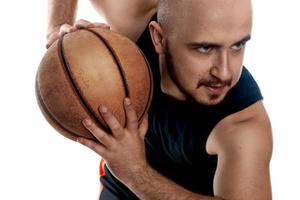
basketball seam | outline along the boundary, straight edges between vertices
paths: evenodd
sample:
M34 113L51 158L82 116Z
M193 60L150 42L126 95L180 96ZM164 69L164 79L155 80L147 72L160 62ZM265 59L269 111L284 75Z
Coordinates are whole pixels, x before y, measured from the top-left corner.
M146 62L147 67L149 75L150 81L150 90L148 96L147 105L146 105L142 115L141 116L139 120L143 117L145 113L149 108L151 103L153 92L153 78L151 69L147 59L142 51L138 48L137 48L139 53L143 56Z
M130 97L128 84L127 83L125 73L120 62L118 57L116 54L115 50L110 46L108 41L102 36L95 31L90 29L87 29L87 31L91 32L97 36L106 46L110 52L116 62L117 65L123 82L125 90L125 95L126 97ZM139 121L141 120L144 115L146 110L150 107L150 103L153 91L153 89L152 82L153 84L152 74L150 69L149 64L143 53L137 48L138 52L142 55L146 62L146 63L150 78L150 94L148 97L147 106L146 104L144 111L143 109L143 113L138 120ZM125 125L126 123L126 117L125 119Z
M36 90L36 94L38 101L40 104L45 113L47 113L47 116L64 131L70 134L74 134L72 135L77 136L77 134L70 130L65 127L60 123L56 119L49 111L44 103L44 102L41 96L39 88L38 79L38 74L37 72L36 83L35 82Z
M124 83L125 95L126 97L130 97L128 84L127 83L125 73L123 69L119 59L114 50L109 44L107 40L95 31L88 29L87 31L91 32L92 33L98 37L104 44L107 48L116 62L117 65L122 79L123 85Z
M101 124L96 116L93 111L82 96L81 94L82 94L77 86L78 85L72 77L73 77L70 71L70 67L65 57L63 42L64 36L60 39L59 43L60 57L62 64L63 62L63 67L65 75L67 76L72 89L73 89L74 93L74 94L79 100L79 102L82 106L87 112L93 120L94 122L95 120L96 124L105 130L108 131L108 129ZM101 115L100 117L102 117Z

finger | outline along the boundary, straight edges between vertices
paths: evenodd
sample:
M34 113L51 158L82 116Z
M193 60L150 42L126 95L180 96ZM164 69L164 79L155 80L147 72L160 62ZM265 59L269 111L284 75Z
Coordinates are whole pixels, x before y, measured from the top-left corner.
M84 121L83 119L83 125L95 136L97 140L103 144L106 148L110 149L112 144L112 139L110 135L98 127L97 126L93 121L89 119L85 119Z
M92 23L86 20L82 19L81 19L77 21L76 21L74 25L76 28L88 28L88 25L89 27Z
M67 33L68 33L72 32L76 30L76 27L72 26L68 24L63 24L60 28L59 32L59 36L61 36Z
M53 33L48 37L46 46L47 50L59 37L59 36L58 32L54 32L56 33Z
M103 145L92 140L81 137L78 137L77 139L77 143L78 142L83 145L89 148L101 156L101 157L106 158L107 156L107 150Z
M147 132L148 128L148 114L146 114L143 118L142 122L139 127L139 132L142 138L144 138Z
M110 26L104 23L100 23L96 22L91 24L87 27L89 28L100 27L98 28L110 29Z
M130 131L136 131L138 127L138 121L136 111L135 111L129 98L125 98L124 100L124 104L126 115L126 128Z
M122 139L124 135L124 129L119 122L111 112L105 106L101 106L100 105L99 110L104 120L112 132L112 135L117 139Z

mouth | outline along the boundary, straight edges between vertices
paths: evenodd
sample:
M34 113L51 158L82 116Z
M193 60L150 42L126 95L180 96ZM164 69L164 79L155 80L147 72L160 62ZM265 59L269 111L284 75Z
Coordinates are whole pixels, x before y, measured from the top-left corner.
M215 95L220 95L224 91L226 86L224 85L204 85L205 88L211 93Z

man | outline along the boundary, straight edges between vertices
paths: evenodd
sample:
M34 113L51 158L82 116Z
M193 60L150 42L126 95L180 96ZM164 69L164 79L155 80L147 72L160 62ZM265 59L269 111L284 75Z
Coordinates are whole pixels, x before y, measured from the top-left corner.
M200 200L211 199L246 200L250 199L265 200L272 198L269 171L269 164L272 152L272 137L270 123L262 102L262 98L259 89L251 75L242 65L246 42L251 38L252 13L250 0L184 0L160 0L157 6L143 8L140 15L138 7L134 7L136 17L122 18L116 21L117 15L113 9L122 10L121 5L113 1L92 1L96 6L100 7L112 29L128 36L138 44L147 56L153 70L155 88L153 100L149 112L149 117L144 119L140 126L137 122L137 118L128 98L123 101L127 117L127 127L121 127L119 123L104 105L100 106L100 111L111 130L112 136L99 128L87 118L83 123L99 141L98 143L79 137L78 142L90 148L100 155L106 162L101 182L104 187L99 199L146 199L165 200L179 199ZM76 26L97 26L86 21L80 20ZM125 19L140 20L136 27ZM74 26L64 25L66 32L75 30ZM141 32L148 22L153 15L148 29ZM121 21L127 21L129 28L123 27ZM155 50L148 44L151 39ZM158 22L154 21L156 10ZM106 6L109 4L115 7Z

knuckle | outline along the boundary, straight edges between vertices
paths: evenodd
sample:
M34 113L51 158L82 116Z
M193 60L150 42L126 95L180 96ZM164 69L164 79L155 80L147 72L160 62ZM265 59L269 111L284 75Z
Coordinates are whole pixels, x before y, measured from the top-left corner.
M92 140L85 139L83 142L85 145L92 149L96 149L96 147L95 142L91 141Z
M115 132L119 132L123 129L121 127L117 125L113 125L111 128L112 131Z
M128 124L129 124L133 127L137 127L138 126L138 122L136 120L130 119L132 120L128 120Z
M59 30L59 35L60 35L64 32L65 32L64 28L62 26Z
M86 20L81 18L81 20L80 18L77 22L85 23L89 21Z
M101 145L91 140L82 138L81 137L80 142L81 144L89 148L95 152L98 153L101 151L101 148L98 146Z
M81 19L75 22L75 24L76 27L82 28L86 27L92 23L88 21L83 19Z
M80 143L86 146L91 147L92 145L90 141L86 139L82 139L81 138Z
M98 131L97 133L97 137L100 141L101 140L107 139L106 135L102 132L100 131Z
M97 130L97 126L93 123L92 122L89 126L88 124L88 129L94 132L95 131Z
M108 28L110 26L104 23L94 23L95 26L99 27Z
M60 28L60 30L67 30L72 26L68 24L67 24L63 24Z
M83 19L80 19L76 21L75 24L76 25L82 23L83 23Z
M70 32L71 28L66 24L64 25L62 25L59 31L59 34L60 36L69 32Z
M113 134L115 139L119 141L123 139L124 135L125 134L120 133L120 132L116 133ZM113 141L113 140L112 139L112 141ZM113 149L113 148L112 147L112 149Z
M96 145L92 142L90 141L88 141L87 144L88 147L93 150L96 151L97 149Z

